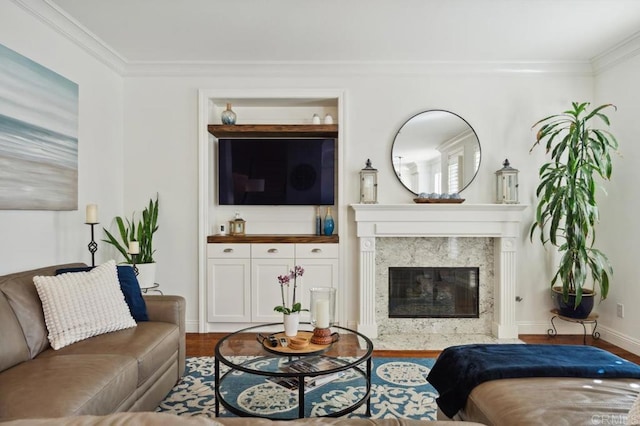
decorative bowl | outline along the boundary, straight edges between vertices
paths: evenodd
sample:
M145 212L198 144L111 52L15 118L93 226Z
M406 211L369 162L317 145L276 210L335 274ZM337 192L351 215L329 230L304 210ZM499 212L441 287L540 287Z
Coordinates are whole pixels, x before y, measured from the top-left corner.
M289 348L296 350L306 348L309 344L309 339L303 337L299 337L295 336L297 337L291 337L289 338L289 342L288 344Z

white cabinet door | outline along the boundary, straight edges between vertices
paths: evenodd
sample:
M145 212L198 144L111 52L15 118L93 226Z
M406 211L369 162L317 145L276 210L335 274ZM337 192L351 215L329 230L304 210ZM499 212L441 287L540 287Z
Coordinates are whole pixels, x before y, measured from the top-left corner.
M304 308L310 308L310 289L314 287L329 287L338 288L338 268L339 264L338 257L338 244L296 244L296 265L304 267L304 273L302 279L303 288L301 300ZM300 319L304 321L309 321L309 313L305 312ZM340 299L340 293L335 296ZM336 305L336 315L339 311ZM340 321L337 317L335 321Z
M207 321L212 322L251 322L251 279L250 258L211 258L207 260L207 276L208 281L207 296Z
M252 293L252 322L282 322L282 314L274 311L274 307L282 304L281 287L278 281L278 276L287 274L294 267L294 244L261 244L251 244L252 270L251 281ZM287 291L291 291L293 285L284 288L287 306L291 306L291 295Z
M266 259L260 258L258 259L252 259L251 269L252 305L251 309L253 322L281 322L283 319L282 314L273 310L275 306L282 305L281 287L276 277L287 274L294 265L293 258L270 258ZM287 306L291 306L291 297L288 291L292 289L292 285L288 288L284 287Z

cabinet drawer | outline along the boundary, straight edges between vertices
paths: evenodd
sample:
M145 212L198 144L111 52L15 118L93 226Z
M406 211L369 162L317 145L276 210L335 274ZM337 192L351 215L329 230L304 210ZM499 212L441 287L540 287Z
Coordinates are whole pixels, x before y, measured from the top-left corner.
M217 243L213 244L207 244L207 258L250 258L251 249L250 244L232 244Z
M265 244L251 244L251 258L293 258L295 250L294 249L294 244Z
M339 254L338 244L315 244L311 243L309 244L295 244L295 258L299 259L306 258L304 259L315 258L338 258Z

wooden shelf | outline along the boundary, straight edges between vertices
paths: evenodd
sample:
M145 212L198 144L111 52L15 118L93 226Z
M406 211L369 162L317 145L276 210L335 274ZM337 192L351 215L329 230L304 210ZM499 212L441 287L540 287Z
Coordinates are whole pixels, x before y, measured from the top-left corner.
M208 131L217 138L264 137L319 137L338 138L338 124L324 125L308 125L304 124L300 125L284 125L270 124L268 125L208 125Z
M319 236L311 234L294 235L274 234L247 234L249 235L229 236L211 235L207 237L207 243L314 243L318 244L327 243L339 243L339 235L333 235L327 236L321 235Z

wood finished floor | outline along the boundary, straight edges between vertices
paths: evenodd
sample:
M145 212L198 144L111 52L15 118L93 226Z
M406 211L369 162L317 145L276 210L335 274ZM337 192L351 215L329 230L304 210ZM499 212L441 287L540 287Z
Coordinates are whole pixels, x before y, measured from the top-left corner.
M224 337L228 333L208 333L204 334L192 333L187 333L186 338L186 354L188 357L203 356L213 356L215 346L220 338ZM526 343L531 344L582 344L583 335L559 335L554 337L550 337L546 335L520 335L519 338ZM591 337L587 337L587 344L593 346L601 348L637 364L640 364L640 356L634 354L605 341L601 340L595 340ZM389 350L374 350L374 356L383 357L437 357L440 351L430 350L432 351L410 350L397 351ZM253 334L247 338L254 340Z

